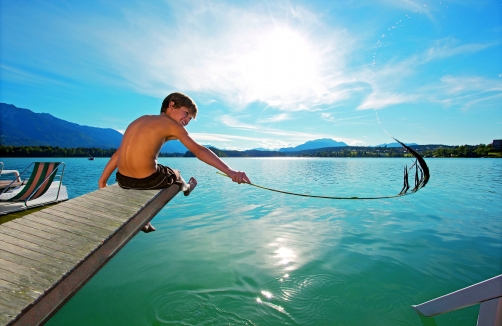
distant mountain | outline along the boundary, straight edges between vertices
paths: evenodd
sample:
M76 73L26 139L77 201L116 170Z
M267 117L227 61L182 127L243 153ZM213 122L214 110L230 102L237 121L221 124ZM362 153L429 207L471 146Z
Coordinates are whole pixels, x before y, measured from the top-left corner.
M30 110L16 107L10 104L0 103L0 145L9 146L54 146L70 148L83 147L89 148L93 147L106 149L119 148L123 135L114 129L85 126L63 120L46 113L35 113ZM312 150L323 148L349 146L345 143L325 138L309 141L296 147L282 148L277 152L285 153ZM179 141L168 141L161 149L161 153L185 153L189 150ZM245 154L256 155L276 155L277 151L271 151L264 148L255 148ZM400 147L399 142L378 145L373 147ZM406 143L410 146L417 146L417 143Z
M279 149L279 152L293 152L298 151L315 149L331 147L339 147L348 146L347 144L343 142L339 142L328 138L322 138L324 139L320 139L309 141L301 145L295 147L283 148Z
M63 120L46 113L36 113L28 109L19 108L13 105L4 103L0 103L0 145L7 146L48 146L70 148L84 147L85 148L104 148L102 149L119 148L123 135L114 129L85 126ZM180 141L176 140L167 142L161 149L161 153L186 153L188 150Z
M178 140L171 140L164 144L160 152L163 153L180 153L184 154L189 150Z
M386 143L374 146L372 147L389 147L387 148L401 147L401 143L400 145L398 142L395 142L391 143ZM414 143L404 143L408 146L418 146L418 144Z
M13 105L4 103L0 103L0 144L6 146L54 146L70 148L80 147L110 148L118 148L122 138L122 134L114 129L106 128L99 128L80 125L63 120L46 113L35 113L30 110L17 107Z

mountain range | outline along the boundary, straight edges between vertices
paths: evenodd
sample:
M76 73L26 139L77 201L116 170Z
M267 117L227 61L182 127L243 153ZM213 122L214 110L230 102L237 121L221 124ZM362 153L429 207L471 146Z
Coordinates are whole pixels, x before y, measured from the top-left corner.
M79 147L90 148L101 148L106 149L119 147L123 136L121 133L114 129L85 126L63 120L46 113L36 113L28 109L19 108L11 104L0 103L0 145L7 146L48 146L68 148L75 148ZM188 149L178 141L170 141L164 145L161 152L170 153L185 153Z
M100 128L81 125L63 120L46 113L36 113L28 109L19 108L11 104L0 103L0 145L7 146L47 146L71 148L83 147L86 148L100 148L107 149L119 147L123 136L120 132L110 128ZM332 147L344 147L348 146L346 143L327 138L312 140L295 147L280 148L277 152L294 152ZM188 150L180 141L176 140L167 142L161 149L161 153L186 153ZM391 143L374 146L377 147L399 147L399 143ZM269 149L253 149L253 151L270 151ZM414 143L406 145L417 145Z
M283 148L279 149L279 152L293 152L305 150L315 149L322 148L335 147L339 147L348 146L347 144L343 142L339 142L328 138L322 138L324 139L320 139L309 141L305 143L294 147Z
M122 138L122 134L114 129L106 128L98 128L80 125L63 120L46 113L35 113L30 110L17 107L11 104L0 103L0 144L6 146L54 146L71 148L73 147L118 148Z

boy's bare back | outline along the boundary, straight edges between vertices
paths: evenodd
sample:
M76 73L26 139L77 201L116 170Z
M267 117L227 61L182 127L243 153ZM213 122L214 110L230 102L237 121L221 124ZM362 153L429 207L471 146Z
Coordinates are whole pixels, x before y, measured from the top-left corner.
M173 139L177 139L176 135L180 133L180 128L185 129L164 113L159 115L149 115L140 117L131 123L126 130L122 140L120 156L118 157L117 166L121 174L135 178L144 178L149 176L156 172L156 165L158 155L162 146L167 141Z

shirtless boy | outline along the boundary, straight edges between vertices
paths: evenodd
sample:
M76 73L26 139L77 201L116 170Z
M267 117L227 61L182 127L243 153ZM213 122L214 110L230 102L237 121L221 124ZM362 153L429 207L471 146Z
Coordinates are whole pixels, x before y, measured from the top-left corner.
M110 159L105 168L98 182L98 187L102 188L107 186L106 182L114 170L118 168L116 175L119 186L130 189L159 189L166 188L174 184L180 185L180 189L187 195L196 187L197 181L192 177L187 184L180 175L178 171L157 163L157 158L161 148L167 141L177 139L200 160L216 168L230 177L236 183L251 183L244 172L234 170L218 158L213 152L194 141L184 127L197 115L197 105L187 96L180 93L172 93L163 100L160 115L146 115L135 120L127 127L120 146ZM156 230L149 222L141 229L145 232L150 232Z

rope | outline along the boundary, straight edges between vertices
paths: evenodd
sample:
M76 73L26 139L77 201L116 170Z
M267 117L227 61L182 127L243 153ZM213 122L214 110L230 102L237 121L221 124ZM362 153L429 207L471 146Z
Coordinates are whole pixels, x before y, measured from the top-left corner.
M359 197L355 196L351 197L323 196L304 194L289 192L270 188L250 183L247 184L261 189L284 194L304 197L328 199L347 200L368 200L383 199L396 198L415 193L426 185L430 177L429 169L424 159L415 151L397 139L393 138L395 140L416 158L415 164L409 169L415 167L415 187L408 193L409 186L408 181L408 170L405 166L404 175L404 182L403 189L396 195L390 196L368 197ZM222 172L216 172L217 174L228 177L230 177ZM420 177L417 175L420 170Z
M384 199L400 197L406 195L404 194L405 193L392 196L370 197L356 197L358 196L350 197L325 196L324 196L304 194L289 192L270 188L251 183L245 183L247 184L257 188L274 192L276 192L284 194L304 197L315 198L329 199L346 200L365 200ZM225 174L220 172L215 172L218 174L222 176L229 177L229 176Z

